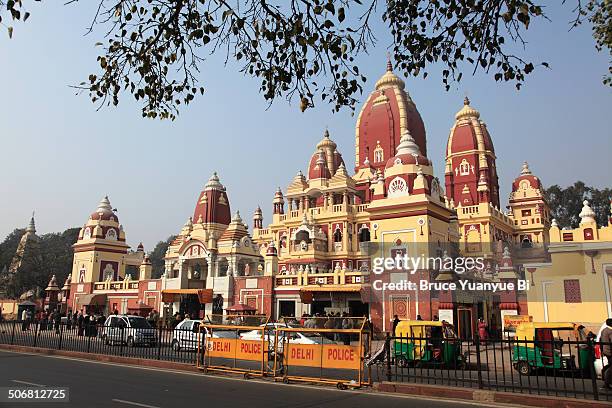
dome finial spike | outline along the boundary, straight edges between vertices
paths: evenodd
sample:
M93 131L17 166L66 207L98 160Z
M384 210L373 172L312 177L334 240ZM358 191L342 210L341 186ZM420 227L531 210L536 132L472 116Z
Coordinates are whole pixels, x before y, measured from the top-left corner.
M420 150L413 137L407 128L402 134L400 141L400 143L397 147L396 155L404 154L421 155Z
M528 164L527 161L525 161L522 166L521 175L529 175L533 174L531 172Z
M388 72L392 72L393 69L391 61L391 56L390 52L387 52L387 60L386 69Z
M466 95L464 98L464 105L466 105L466 106L470 104L470 100L468 96Z

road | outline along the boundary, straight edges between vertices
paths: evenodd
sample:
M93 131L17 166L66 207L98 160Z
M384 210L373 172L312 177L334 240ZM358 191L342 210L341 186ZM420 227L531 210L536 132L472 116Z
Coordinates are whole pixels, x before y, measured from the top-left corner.
M279 407L300 408L321 407L354 408L383 406L387 408L411 406L448 408L460 406L472 407L489 406L452 401L436 400L376 393L369 391L340 391L326 387L291 385L261 381L207 376L202 374L134 367L72 359L0 351L0 387L42 386L69 387L70 403L36 403L42 407L70 407L157 408L183 406L242 407L248 408L261 407L272 408ZM1 407L23 408L32 404L23 403L5 404Z

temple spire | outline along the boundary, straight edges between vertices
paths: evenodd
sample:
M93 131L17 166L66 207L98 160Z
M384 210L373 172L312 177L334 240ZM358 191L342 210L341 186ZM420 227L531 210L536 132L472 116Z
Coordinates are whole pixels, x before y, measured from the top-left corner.
M26 228L26 232L34 234L36 233L35 223L34 212L32 212L32 216L29 223L28 227Z

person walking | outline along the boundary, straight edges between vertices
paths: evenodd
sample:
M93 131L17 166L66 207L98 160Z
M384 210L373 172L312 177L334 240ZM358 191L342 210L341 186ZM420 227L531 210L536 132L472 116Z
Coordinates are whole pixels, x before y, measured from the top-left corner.
M602 369L602 374L604 381L604 385L602 388L606 390L612 390L612 318L609 318L605 321L606 327L602 330L600 338L600 344L602 349L602 353L607 359L607 363Z
M27 327L27 309L23 309L22 313L21 314L22 327L22 331L26 331Z
M400 320L397 314L393 316L395 317L394 318L392 322L392 336L395 337L396 335L396 328L400 321Z
M83 336L84 334L84 318L83 313L81 310L78 314L77 321L77 325L78 329L77 334L79 336Z
M60 333L60 327L62 314L58 311L60 310L57 310L53 313L55 313L54 318L54 323L55 333L58 334Z
M484 320L485 319L479 318L477 327L478 331L478 335L482 344L486 344L487 338L487 326Z
M78 312L74 312L72 316L72 328L76 330L78 326L78 318L79 314Z
M32 322L34 314L33 313L31 310L27 310L26 315L26 330L28 330L30 329L30 325Z

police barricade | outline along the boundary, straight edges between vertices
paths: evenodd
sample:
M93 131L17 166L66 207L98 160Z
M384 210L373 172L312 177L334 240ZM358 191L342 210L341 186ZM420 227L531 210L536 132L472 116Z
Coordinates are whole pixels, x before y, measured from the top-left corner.
M253 376L266 376L272 368L269 352L269 336L264 332L272 330L267 316L259 315L210 315L200 326L197 366L205 372L211 371L243 374L245 378Z
M335 317L311 317L298 320L294 318L285 318L276 328L276 334L274 338L275 359L273 369L276 381L281 380L286 383L293 381L327 384L335 384L339 389L358 388L365 385L371 385L371 377L370 368L364 369L364 359L370 352L370 327L365 318Z

